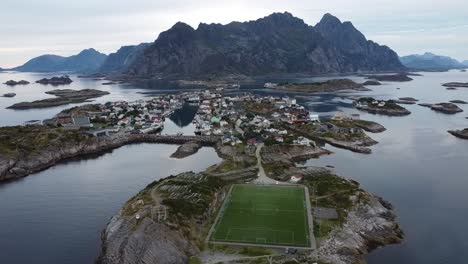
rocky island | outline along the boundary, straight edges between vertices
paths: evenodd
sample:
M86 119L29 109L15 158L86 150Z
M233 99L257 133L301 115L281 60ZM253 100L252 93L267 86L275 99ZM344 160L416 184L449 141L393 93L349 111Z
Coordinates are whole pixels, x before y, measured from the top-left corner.
M468 139L468 128L466 128L462 130L449 130L448 132L453 135L459 138L464 139Z
M11 98L16 96L16 93L7 93L2 95L4 96L2 97L6 97Z
M86 102L87 100L103 96L109 94L109 92L93 89L74 90L70 89L55 89L57 90L47 91L46 94L55 95L55 98L50 98L28 102L23 102L17 103L8 107L10 109L14 109L21 110L26 109L43 108L52 107L69 104Z
M468 83L458 82L448 82L450 83L446 83L442 84L443 86L451 88L468 88Z
M282 90L298 92L331 92L343 90L360 90L365 89L362 84L360 84L348 79L336 79L334 80L330 80L325 82L305 83L283 83L277 84L269 83L265 84L265 88L275 89Z
M418 103L418 100L414 98L410 97L403 97L399 98L397 100L393 100L395 103L400 104L410 104L408 105L416 104L417 101Z
M433 104L421 103L423 104L419 104L420 106L427 107L437 112L440 112L446 114L454 114L459 113L464 111L456 105L452 103L441 103Z
M373 98L367 97L365 98L361 98L356 100L355 104L357 109L368 112L374 114L378 114L392 116L403 116L411 114L411 112L403 107L399 106L394 100L377 100Z
M180 146L176 151L176 152L171 155L172 158L177 158L181 159L194 154L203 146L198 142L194 141L190 141Z
M450 103L459 104L468 104L468 102L467 102L463 100L451 100Z
M366 81L362 84L365 86L376 86L383 85L378 81L373 80L370 80Z
M403 233L395 219L392 206L384 200L361 189L356 182L342 178L325 168L311 167L300 168L260 162L258 166L264 167L269 178L259 179L255 173L239 178L228 176L214 176L206 172L198 173L188 172L166 178L152 183L128 201L116 216L112 217L102 235L102 252L96 263L102 264L151 263L206 263L215 253L220 259L228 258L230 263L245 263L245 261L261 261L269 259L275 263L289 263L294 259L301 262L346 263L360 263L364 261L363 255L379 246L400 243L403 239ZM300 175L299 184L306 187L321 186L317 194L321 199L316 210L323 208L335 212L336 217L329 218L318 214L314 214L314 228L315 250L302 249L291 256L276 248L220 244L208 242L209 230L216 220L216 216L234 184L248 182L253 185L262 180L270 181L280 185L286 184ZM269 161L271 151L260 151L262 159ZM240 156L253 156L254 151L234 152ZM242 172L243 168L239 167L232 170ZM231 161L237 157L229 157Z
M52 85L64 85L69 84L73 82L68 76L62 76L60 77L44 78L40 80L36 81L36 83L47 85L49 84Z
M408 82L414 80L408 76L410 74L404 73L399 73L397 74L391 74L371 75L364 75L367 79L376 80L376 81L393 82Z
M18 81L10 80L4 83L5 84L9 86L24 85L30 84L28 83L30 82L23 80Z

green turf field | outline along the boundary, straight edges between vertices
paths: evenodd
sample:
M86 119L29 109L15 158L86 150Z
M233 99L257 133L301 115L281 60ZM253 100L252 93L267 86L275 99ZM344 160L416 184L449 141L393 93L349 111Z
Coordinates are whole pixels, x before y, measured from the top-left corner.
M271 245L285 246L308 247L310 246L309 232L307 216L307 209L305 201L305 192L304 187L294 186L270 186L248 185L234 185L230 194L220 212L219 220L215 225L210 240L216 242L226 242Z

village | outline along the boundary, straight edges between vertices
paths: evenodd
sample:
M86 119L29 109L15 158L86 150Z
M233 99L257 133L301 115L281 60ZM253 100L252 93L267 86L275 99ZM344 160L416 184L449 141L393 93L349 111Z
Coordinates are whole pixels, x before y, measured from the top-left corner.
M224 145L256 145L260 143L267 145L294 145L317 146L317 143L324 142L358 152L369 153L370 149L365 147L375 144L363 131L374 132L366 128L375 124L360 119L358 114L349 115L339 111L331 116L320 116L307 110L304 106L297 103L296 99L285 96L260 96L248 93L224 94L222 89L216 89L157 96L132 102L121 101L109 102L102 104L90 104L79 106L64 110L51 119L41 121L37 120L26 122L25 125L41 124L58 127L68 130L76 130L97 137L116 137L137 134L158 134L168 136L194 136L217 137ZM193 132L165 131L165 125L175 112L187 105L196 112L192 121ZM179 128L182 124L176 124Z

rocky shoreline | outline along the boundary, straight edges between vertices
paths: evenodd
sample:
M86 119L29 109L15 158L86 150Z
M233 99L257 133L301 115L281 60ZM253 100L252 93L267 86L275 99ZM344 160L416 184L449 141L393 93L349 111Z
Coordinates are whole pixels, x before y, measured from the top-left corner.
M468 140L468 128L466 128L462 130L450 130L447 132L459 138Z
M431 104L423 103L418 105L429 108L432 110L446 114L454 114L459 113L464 111L456 105L452 103L443 103Z
M333 230L329 238L325 240L319 248L309 256L323 261L327 263L339 264L358 263L365 263L364 255L379 247L391 244L397 244L402 243L404 236L403 232L395 221L395 216L392 205L379 197L363 191L363 195L367 196L367 201L359 203L349 212L342 230Z
M408 82L414 80L408 76L410 74L404 73L399 73L397 74L392 74L372 75L364 75L367 79L379 81L390 82Z
M90 155L99 155L128 144L151 143L184 144L188 141L198 140L194 137L170 137L146 134L132 135L107 138L105 139L92 137L86 138L74 144L66 144L50 147L36 153L21 154L14 156L5 155L0 153L0 182L21 178L40 171L44 170L57 164L72 159L77 159L84 158ZM203 146L213 146L218 141L218 137L199 137L199 144Z
M386 131L386 128L380 124L372 121L362 120L356 120L355 122L354 120L354 125L368 132L375 133L380 133Z
M236 183L226 179L208 189L210 194L202 203L201 209L189 215L181 211L176 215L172 204L168 203L167 198L172 196L165 191L195 181L204 186L208 178L216 182L216 177L207 176L203 173L196 174L188 172L157 181L151 184L127 202L116 216L112 217L102 234L102 249L96 264L183 263L188 263L190 259L205 255L203 251L209 250L204 244L206 232L214 221L215 216L222 203L231 183ZM378 247L402 242L404 234L395 220L395 216L391 204L374 195L359 189L351 198L354 204L349 210L341 228L336 228L323 240L319 241L317 250L306 250L293 255L282 254L281 251L271 256L275 263L290 263L292 257L301 263L316 261L335 264L356 263L365 263L364 255ZM238 254L234 254L229 261L223 263L243 263L245 258ZM193 203L190 198L194 193L180 197L180 206L185 203ZM322 174L329 170L323 169L314 169L315 173ZM224 252L219 252L219 254L231 254ZM349 181L340 177L345 182ZM314 178L318 176L306 176Z
M184 173L157 181L149 185L126 203L116 216L112 217L102 235L102 248L100 256L96 262L101 264L172 263L187 263L191 257L196 256L205 249L206 231L212 223L231 184L255 179L258 175L256 163L256 149L253 145L242 148L220 144L220 137L198 136L164 136L145 134L135 134L106 138L87 137L83 135L71 142L68 138L76 138L72 131L62 140L71 144L48 144L41 150L23 152L16 155L6 153L0 154L0 181L13 180L45 169L63 161L101 154L127 144L144 143L166 143L183 144L174 155L180 157L192 154L202 146L212 146L224 161L217 168L201 173ZM297 254L298 258L302 257L308 260L318 260L333 263L344 263L352 259L362 259L363 255L378 246L401 242L402 233L395 221L391 207L374 196L360 189L356 183L333 175L325 168L309 170L304 168L296 168L294 162L331 153L316 146L274 145L265 147L261 154L261 158L273 164L288 164L288 169L304 175L307 180L304 184L313 184L318 180L330 185L329 178L341 187L345 183L345 190L357 193L347 198L354 206L345 211L347 215L341 228L335 229L325 241L320 243L319 250ZM287 255L275 256L281 264L289 260ZM359 143L363 145L374 144L367 138ZM342 196L344 192L339 192L334 195ZM4 138L7 134L3 132L0 136Z
M370 113L373 114L378 114L392 116L403 116L410 115L411 113L409 110L405 109L385 109L377 108L369 106L357 106L356 108L359 110L365 111Z

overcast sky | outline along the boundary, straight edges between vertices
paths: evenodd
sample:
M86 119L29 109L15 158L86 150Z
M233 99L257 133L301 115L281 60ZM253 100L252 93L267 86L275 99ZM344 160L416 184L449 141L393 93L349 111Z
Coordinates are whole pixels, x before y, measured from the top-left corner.
M344 21L351 21L367 38L389 46L401 55L430 51L434 53L451 56L460 60L468 60L468 0L462 0L315 0L238 0L234 1L210 0L199 0L195 1L183 0L2 0L0 4L0 17L2 22L0 28L0 67L7 68L22 64L32 57L44 54L73 55L86 48L92 47L106 54L116 51L120 46L154 41L160 32L166 30L178 21L183 21L196 28L199 23L223 23L252 20L265 16L271 13L288 11L311 25L315 25L325 13L331 13Z

